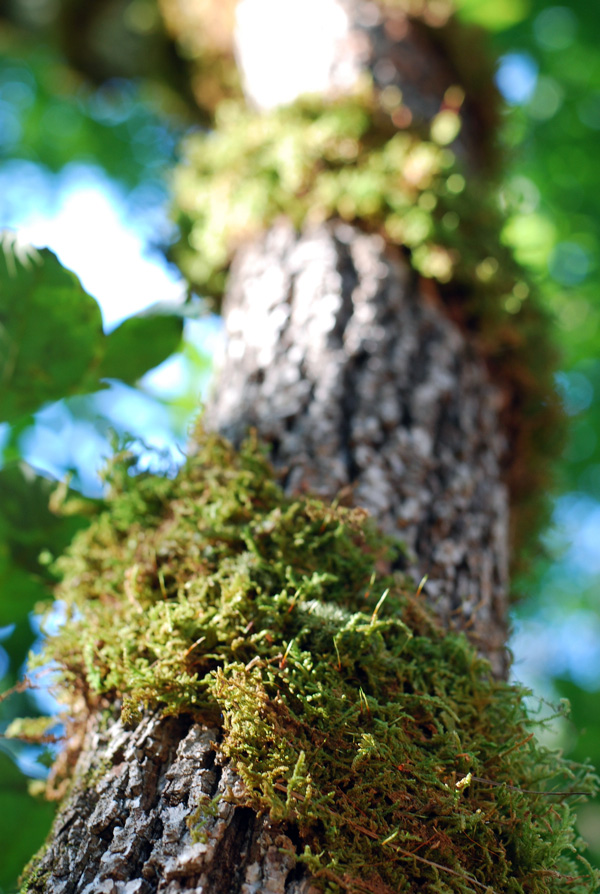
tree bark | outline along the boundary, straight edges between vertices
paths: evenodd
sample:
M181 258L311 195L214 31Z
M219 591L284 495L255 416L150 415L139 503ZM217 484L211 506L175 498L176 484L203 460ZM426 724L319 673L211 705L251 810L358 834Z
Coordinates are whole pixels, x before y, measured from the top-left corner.
M427 573L424 593L445 626L464 629L501 675L505 671L508 511L507 489L501 473L507 442L499 420L499 396L473 344L447 316L432 284L420 280L400 251L385 246L381 238L335 221L298 235L285 220L240 252L234 263L223 311L228 337L217 386L206 410L206 424L238 443L252 426L271 447L272 458L289 492L313 492L328 500L339 498L368 508L384 531L407 544L405 565L417 584ZM241 783L214 750L222 731L193 723L189 718L148 714L135 729L125 729L114 705L89 717L70 792L62 805L45 851L37 860L26 890L56 894L256 894L309 894L316 889L295 863L300 841L294 829L276 825L246 807ZM340 89L339 72L370 70L378 87L400 86L411 121L427 121L439 110L455 77L422 22L413 22L397 10L384 17L374 3L331 1L346 15L346 31L339 40L331 90ZM478 120L474 111L462 133L462 153L476 164ZM200 840L189 830L203 816ZM238 36L238 53L244 64L243 34Z
M220 740L220 730L195 724L187 717L160 718L160 712L148 715L134 730L124 728L117 711L97 712L89 720L71 791L57 817L46 850L39 860L26 890L62 894L208 894L252 894L259 891L274 894L316 894L309 881L295 876L297 837L294 830L275 825L265 816L258 816L244 804L244 789L233 771L215 755L214 745ZM205 816L201 839L195 841L189 827L197 821L199 809Z

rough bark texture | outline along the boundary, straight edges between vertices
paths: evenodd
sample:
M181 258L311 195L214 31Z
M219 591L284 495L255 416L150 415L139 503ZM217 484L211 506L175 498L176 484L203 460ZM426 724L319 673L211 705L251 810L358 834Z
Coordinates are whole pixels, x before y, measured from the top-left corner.
M296 870L294 832L275 825L242 804L244 794L240 781L228 767L220 764L213 746L220 738L219 730L194 724L186 717L160 719L160 715L150 715L134 730L125 729L120 720L96 714L91 720L71 792L57 818L49 845L39 862L27 890L57 894L231 894L317 894ZM199 805L205 805L200 835L197 821Z
M380 237L363 234L348 225L331 223L298 237L284 222L240 254L234 266L224 310L228 336L218 384L206 413L206 424L238 443L252 426L272 448L273 462L285 471L284 482L289 491L314 492L329 500L351 485L352 501L368 509L385 532L403 539L409 550L408 564L417 583L427 573L426 595L445 625L464 628L500 671L504 662L507 568L508 500L500 469L505 443L498 421L499 395L490 382L483 362L406 262L385 249Z

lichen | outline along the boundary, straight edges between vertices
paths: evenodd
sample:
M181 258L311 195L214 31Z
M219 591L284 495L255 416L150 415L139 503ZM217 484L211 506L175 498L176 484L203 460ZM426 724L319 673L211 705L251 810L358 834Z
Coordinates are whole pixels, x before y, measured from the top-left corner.
M58 562L63 579L59 592L69 619L48 641L41 661L57 662L64 699L85 697L92 711L102 698L123 699L129 723L150 706L170 714L185 713L225 729L221 748L244 781L248 805L298 827L303 861L324 891L544 894L597 890L595 874L578 854L567 795L595 786L590 768L571 765L536 742L523 706L524 690L497 680L463 636L442 631L404 580L380 573L396 544L383 540L365 512L284 495L257 445L250 440L238 454L221 438L198 433L198 449L174 479L131 474L133 458L123 453L112 470L113 491L106 511L77 538L69 554Z

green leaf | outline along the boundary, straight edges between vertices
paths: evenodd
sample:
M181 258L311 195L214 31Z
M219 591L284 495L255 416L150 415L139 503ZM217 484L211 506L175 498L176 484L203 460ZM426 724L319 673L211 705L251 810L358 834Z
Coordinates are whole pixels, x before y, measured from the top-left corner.
M61 554L77 532L90 523L83 513L92 514L101 501L85 500L78 495L77 513L57 515L51 511L49 504L57 484L35 473L26 463L11 464L0 471L0 618L0 626L15 625L14 630L2 643L9 656L11 673L15 675L32 646L34 637L29 621L29 614L37 604L51 597L51 585L55 579L49 570L47 562ZM40 562L40 554L45 554L45 561Z
M454 0L461 19L494 31L500 31L508 28L524 20L530 12L530 2L526 0Z
M55 514L50 508L51 497L57 487L57 483L37 474L26 462L6 466L0 470L0 491L2 498L0 505L0 543L6 544L14 561L26 570L51 580L46 567L38 562L40 554L44 550L55 556L61 554L72 539L75 533L89 522L81 516L71 515L67 517ZM94 502L88 499L87 503L93 506Z
M128 319L106 337L103 332L100 310L95 300L85 292L76 276L61 265L55 255L47 249L39 250L20 242L14 233L0 233L0 421L17 422L21 418L38 410L43 404L69 395L94 391L102 387L102 378L119 379L131 385L148 371L163 362L180 346L184 311L161 308Z
M105 352L98 373L101 378L115 378L132 385L147 371L159 365L178 349L182 337L183 320L173 315L168 316L162 313L147 313L126 320L107 337Z
M49 829L55 811L52 805L38 801L29 795L26 781L18 768L6 754L0 753L0 839L3 843L0 865L0 891L14 891L18 876L27 861L41 845Z
M76 276L61 265L54 254L46 249L39 251L19 242L14 234L5 232L0 237L0 420L12 421L39 408L42 404L80 391L87 372L94 363L99 361L102 350L102 322L99 308L95 300L85 292Z

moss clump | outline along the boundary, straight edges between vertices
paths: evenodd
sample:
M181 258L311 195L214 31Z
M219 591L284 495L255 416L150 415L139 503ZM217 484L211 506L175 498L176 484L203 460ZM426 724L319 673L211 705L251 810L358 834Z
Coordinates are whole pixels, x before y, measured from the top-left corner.
M534 742L522 703L523 691L496 680L464 637L441 631L418 600L404 590L400 579L383 577L375 570L389 549L364 513L283 495L256 445L248 442L238 454L219 437L199 436L198 451L174 480L128 475L132 459L123 456L115 468L113 494L107 511L77 539L69 555L59 561L64 580L59 593L71 617L48 643L42 661L58 661L65 693L85 696L92 707L100 696L121 697L130 722L147 706L160 706L167 713L185 712L224 726L223 748L246 783L248 804L298 826L304 849L302 856L324 891L540 893L595 891L593 872L574 855L575 839L565 795L549 791L593 788L590 770L568 764Z
M382 230L389 241L413 249L416 269L445 283L450 280L460 255L445 248L444 241L455 243L453 220L446 219L438 234L435 230L453 204L453 197L464 189L464 178L448 182L455 161L452 151L420 134L398 130L393 121L395 110L383 111L371 91L327 103L313 97L262 115L253 112L234 102L220 104L213 132L191 135L185 143L183 161L174 174L175 209L183 235L174 255L193 285L219 303L233 250L243 241L272 224L283 213L299 227L336 216ZM454 114L455 136L460 126L458 115Z

